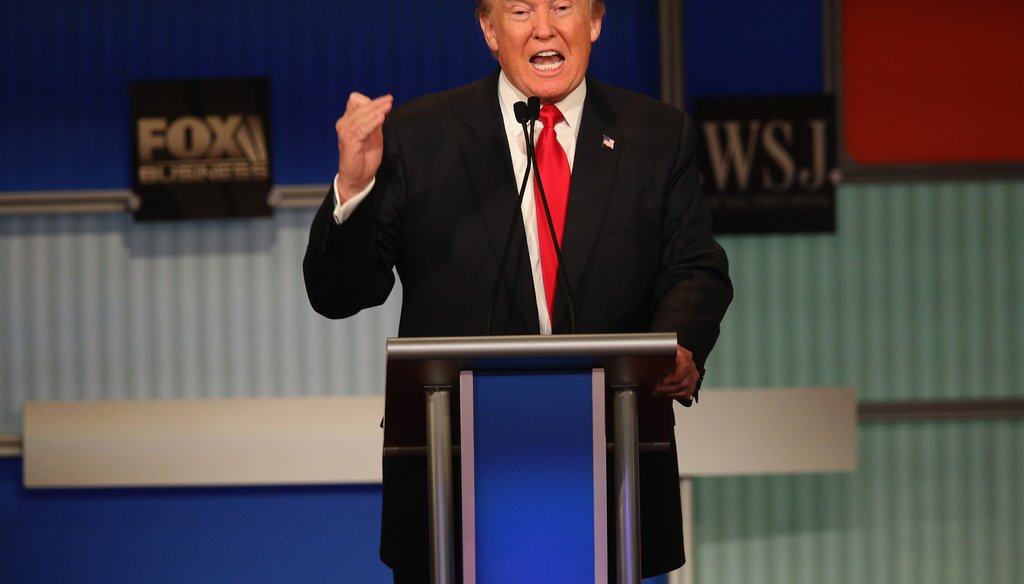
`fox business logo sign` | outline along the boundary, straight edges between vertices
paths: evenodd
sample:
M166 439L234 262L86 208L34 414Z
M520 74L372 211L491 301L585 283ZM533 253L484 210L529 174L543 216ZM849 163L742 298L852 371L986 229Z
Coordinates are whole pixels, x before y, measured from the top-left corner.
M138 168L138 184L143 185L207 182L259 181L268 180L270 175L266 140L261 116L234 114L225 116L209 115L202 117L187 115L172 119L165 117L146 117L137 120Z
M807 232L835 231L834 189L839 175L835 168L834 107L831 96L798 96L790 97L700 99L695 111L700 121L702 143L698 158L704 180L703 184L716 232L722 233Z
M266 216L272 211L267 201L271 187L271 158L269 150L269 80L265 78L213 79L137 82L132 84L133 170L133 190L139 195L140 206L135 215L139 220L216 218Z

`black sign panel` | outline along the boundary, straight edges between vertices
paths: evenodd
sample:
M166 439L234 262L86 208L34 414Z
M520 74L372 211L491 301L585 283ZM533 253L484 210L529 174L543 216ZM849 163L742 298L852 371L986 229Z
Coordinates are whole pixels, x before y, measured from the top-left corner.
M269 140L269 80L265 78L247 79L209 79L176 81L136 82L132 84L133 154L133 190L142 200L134 216L140 220L187 219L268 216L273 212L267 201L271 187Z
M833 96L711 98L697 99L694 112L699 122L701 143L698 158L703 177L703 189L713 216L715 233L826 232L835 230L835 185L839 176L836 167L835 111Z

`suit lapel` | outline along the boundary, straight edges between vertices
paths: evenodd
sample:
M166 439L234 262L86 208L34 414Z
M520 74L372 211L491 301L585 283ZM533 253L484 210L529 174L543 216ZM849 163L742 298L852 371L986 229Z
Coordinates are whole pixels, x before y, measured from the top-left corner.
M576 291L593 249L615 181L623 139L617 129L613 113L599 85L588 78L587 93L577 140L571 179L566 223L563 238L562 255L571 290ZM563 331L568 329L568 313L564 285L560 280L556 294L553 330ZM606 137L615 140L611 147L605 144Z
M462 157L487 233L488 241L496 267L500 262L505 250L509 232L517 207L517 179L514 175L508 143L499 106L497 88L498 72L476 83L462 118L463 125L457 129ZM499 294L510 295L522 318L531 332L538 332L536 305L522 220L514 223L506 268L503 275L504 287Z

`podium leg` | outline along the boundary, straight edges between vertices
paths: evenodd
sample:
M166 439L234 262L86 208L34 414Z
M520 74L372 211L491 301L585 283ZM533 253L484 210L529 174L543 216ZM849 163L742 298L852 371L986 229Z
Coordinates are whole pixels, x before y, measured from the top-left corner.
M453 480L450 405L451 388L447 386L426 388L426 403L428 460L431 543L432 564L431 569L431 583L436 584L453 584L454 580Z
M617 530L617 582L621 584L639 584L641 580L638 491L638 471L637 388L633 386L613 387L614 445L614 467L616 488Z

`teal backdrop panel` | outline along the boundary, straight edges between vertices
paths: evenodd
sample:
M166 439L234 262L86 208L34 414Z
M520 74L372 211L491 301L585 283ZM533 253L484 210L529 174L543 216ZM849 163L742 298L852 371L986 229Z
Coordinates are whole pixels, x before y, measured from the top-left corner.
M400 290L384 306L342 321L323 320L309 308L299 270L313 210L280 210L273 219L138 225L125 214L0 217L0 366L0 433L21 431L21 404L28 399L111 399L288 396L383 393L384 338L397 333ZM1024 182L994 181L841 186L837 198L839 226L836 235L723 236L737 293L708 364L707 387L854 386L864 400L1024 396L1024 262Z
M861 400L880 401L892 400L1024 396L1024 267L1024 183L1017 181L979 181L973 182L840 186L837 199L837 233L828 235L725 236L718 238L728 252L736 296L724 320L722 335L708 363L708 383L726 387L803 386L854 386Z
M1024 571L1024 558L1019 549L1024 537L1024 505L1020 496L1024 473L1024 422L1011 420L997 420L872 423L859 426L859 468L855 474L713 478L695 481L695 581L722 584L917 584L1018 584Z

